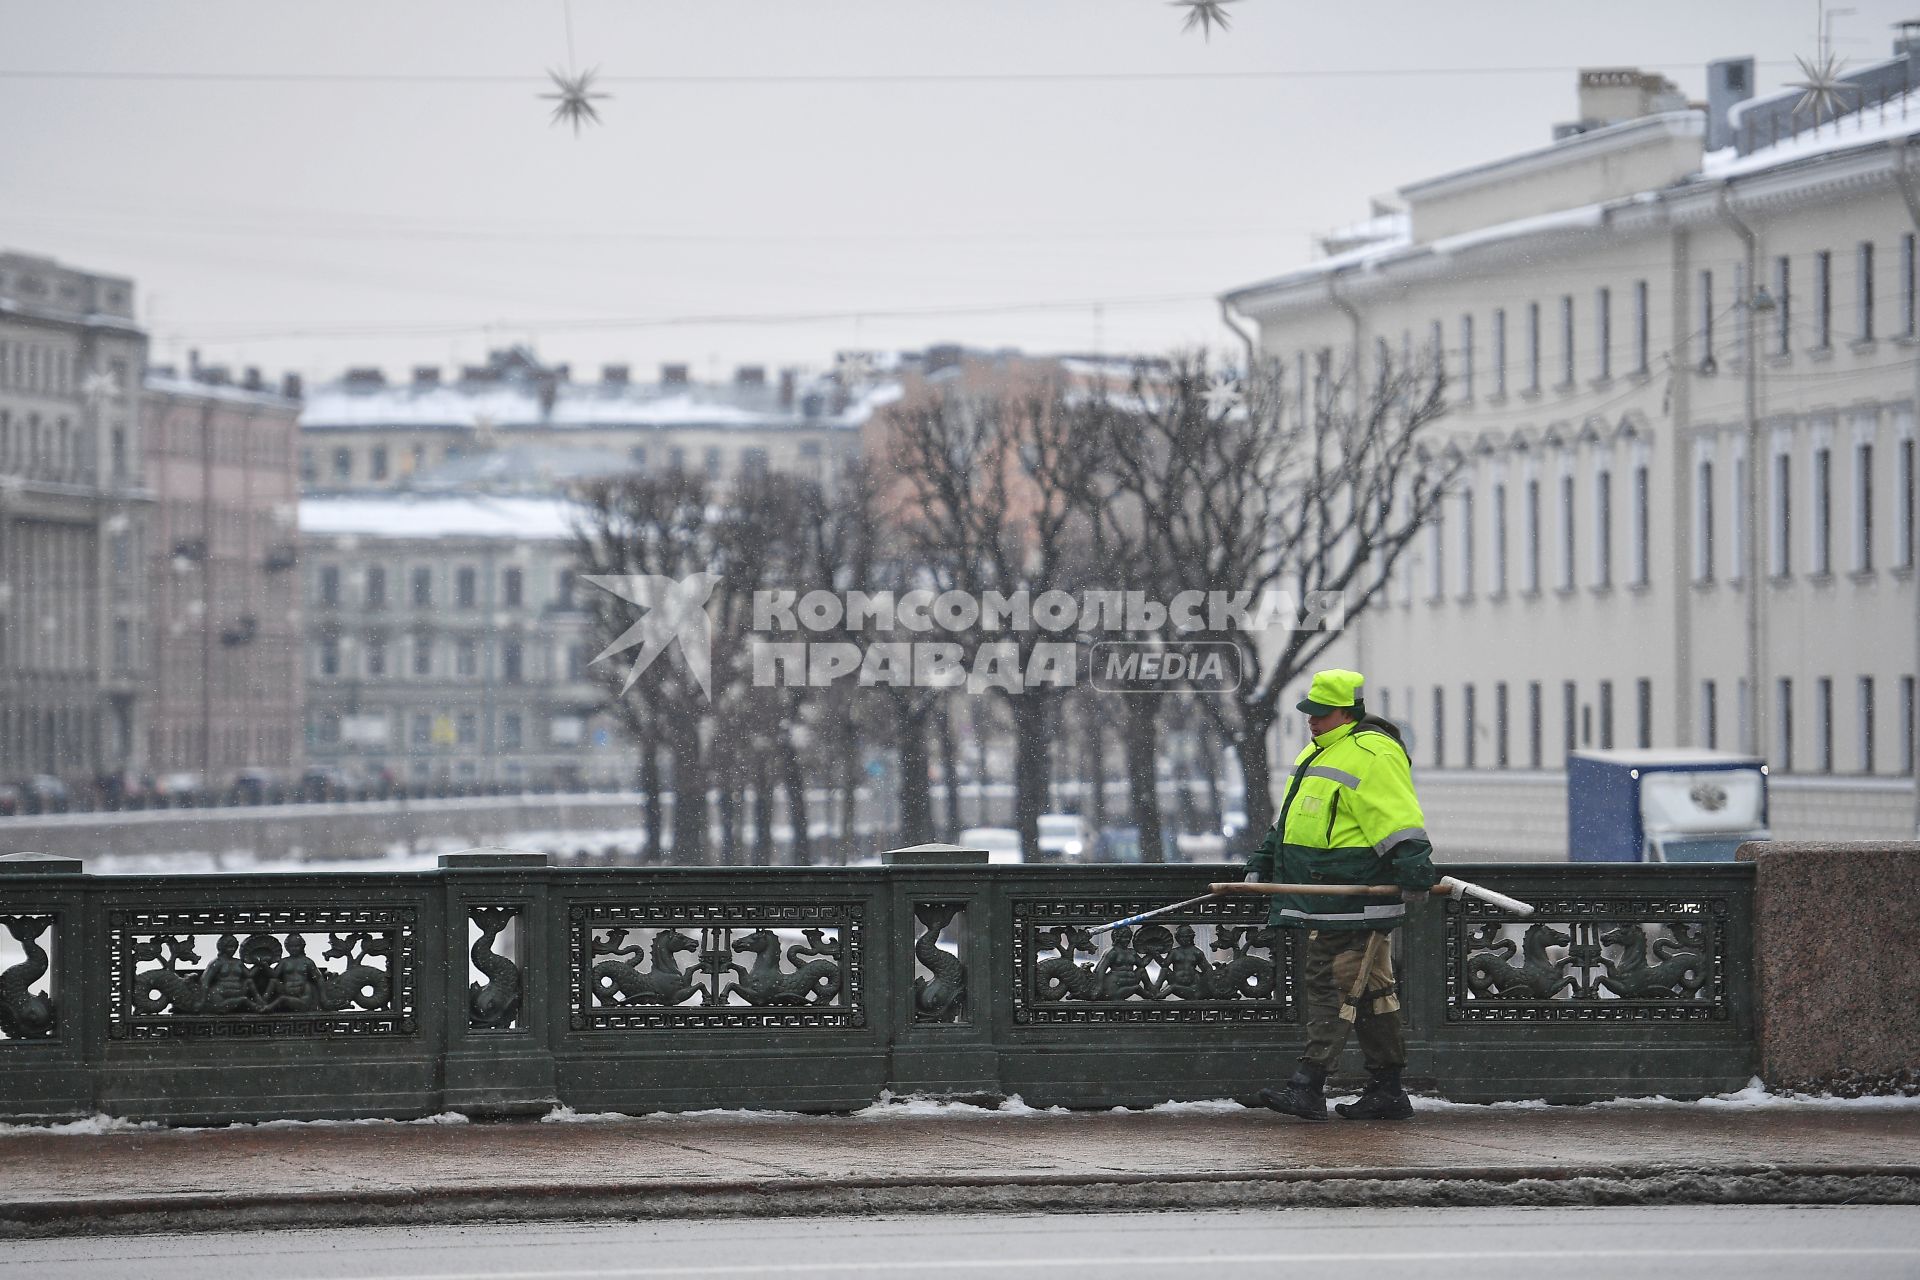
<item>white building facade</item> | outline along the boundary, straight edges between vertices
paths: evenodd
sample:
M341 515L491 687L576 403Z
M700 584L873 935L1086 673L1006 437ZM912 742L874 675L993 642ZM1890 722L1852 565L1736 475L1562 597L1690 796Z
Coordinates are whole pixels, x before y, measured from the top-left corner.
M1873 835L1912 834L1919 606L1915 586L1916 239L1920 216L1920 94L1855 94L1850 115L1781 135L1779 100L1597 123L1549 147L1403 188L1405 215L1376 220L1374 239L1311 267L1224 295L1228 314L1258 326L1257 345L1315 395L1316 370L1358 370L1354 394L1381 361L1444 362L1449 408L1433 439L1459 467L1440 514L1398 568L1388 601L1361 617L1333 656L1370 674L1369 706L1409 725L1416 765L1463 787L1493 772L1552 774L1576 748L1696 746L1751 751L1766 757L1776 778L1776 831L1814 833L1815 794L1867 796ZM1563 795L1516 781L1505 802L1482 805L1513 817L1563 804ZM1707 136L1741 138L1747 141L1708 153ZM1552 838L1536 820L1528 840Z

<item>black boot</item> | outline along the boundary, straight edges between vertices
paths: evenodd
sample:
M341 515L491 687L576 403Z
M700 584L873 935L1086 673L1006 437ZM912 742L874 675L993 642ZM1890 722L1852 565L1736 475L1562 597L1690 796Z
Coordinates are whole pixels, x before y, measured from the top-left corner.
M1329 1119L1323 1089L1327 1069L1303 1062L1283 1088L1265 1087L1259 1093L1260 1101L1268 1108L1309 1121L1323 1122Z
M1337 1104L1335 1109L1342 1118L1354 1120L1395 1120L1412 1118L1414 1109L1401 1084L1401 1071L1397 1067L1370 1072L1368 1084L1355 1102Z

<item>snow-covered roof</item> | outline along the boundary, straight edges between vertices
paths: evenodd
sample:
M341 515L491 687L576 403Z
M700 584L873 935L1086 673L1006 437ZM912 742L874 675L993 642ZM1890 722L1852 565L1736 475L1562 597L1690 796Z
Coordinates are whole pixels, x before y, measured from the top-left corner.
M1911 90L1881 105L1859 110L1770 145L1756 148L1743 158L1732 146L1706 155L1701 176L1715 180L1742 176L1908 135L1920 134L1920 91Z
M266 388L254 390L231 384L212 384L202 380L159 374L149 370L142 381L144 389L151 393L219 400L224 402L284 410L297 408L297 402Z
M304 537L336 537L345 536L400 539L495 538L517 541L553 541L571 538L580 510L575 504L550 498L511 496L401 493L301 498L298 508L299 530Z
M782 407L777 389L641 384L559 384L548 404L539 384L529 381L385 386L337 383L318 388L307 399L300 425L307 430L404 428L472 431L478 428L556 430L590 428L846 429L859 426L883 400L891 383L874 384L858 392L844 411L807 414L799 396L794 407Z

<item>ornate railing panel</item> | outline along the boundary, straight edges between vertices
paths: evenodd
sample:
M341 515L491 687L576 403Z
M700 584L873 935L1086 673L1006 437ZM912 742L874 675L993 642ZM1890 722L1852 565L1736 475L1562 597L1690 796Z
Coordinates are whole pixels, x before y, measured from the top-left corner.
M576 1030L641 1030L655 1028L740 1028L761 1027L864 1028L864 905L855 902L788 904L726 902L694 905L634 902L575 905L572 909L571 1027Z
M1193 896L1228 867L988 866L936 849L911 862L869 868L564 870L506 851L450 857L442 872L384 875L93 877L60 859L0 860L0 1120L107 1112L196 1123L265 1117L424 1114L446 1109L538 1115L556 1103L620 1112L719 1106L850 1110L890 1089L981 1096L1017 1091L1033 1105L1145 1105L1172 1098L1247 1097L1286 1072L1304 1037L1300 931L1267 927L1263 901L1226 897L1096 937L1091 926ZM1526 921L1457 901L1417 909L1395 945L1413 1081L1457 1098L1592 1097L1618 1092L1702 1093L1743 1084L1753 1070L1751 868L1461 866L1460 873L1540 906Z
M1300 1018L1295 1001L1295 931L1267 927L1264 902L1244 900L1209 903L1138 926L1091 935L1090 926L1140 913L1161 904L1121 898L1080 898L1054 901L1015 900L1013 904L1014 1021L1024 1024L1071 1023L1295 1022Z
M370 906L364 908L153 910L123 910L110 913L108 946L115 993L108 1016L111 1038L342 1036L408 1035L414 1033L414 908Z
M1446 1019L1453 1022L1636 1021L1726 1021L1730 1016L1726 956L1730 901L1725 895L1673 898L1606 895L1541 900L1535 917L1521 923L1479 902L1448 903L1446 934Z

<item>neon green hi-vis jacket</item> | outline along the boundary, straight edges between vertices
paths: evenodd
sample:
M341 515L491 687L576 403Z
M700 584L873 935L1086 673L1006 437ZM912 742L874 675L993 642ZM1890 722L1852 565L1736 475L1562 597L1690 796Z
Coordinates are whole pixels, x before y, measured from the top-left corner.
M1428 889L1439 880L1404 748L1388 733L1348 723L1319 736L1299 754L1276 823L1246 865L1262 882L1391 885L1409 889ZM1407 907L1398 897L1277 895L1270 899L1269 924L1331 931L1390 930L1404 922Z

